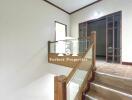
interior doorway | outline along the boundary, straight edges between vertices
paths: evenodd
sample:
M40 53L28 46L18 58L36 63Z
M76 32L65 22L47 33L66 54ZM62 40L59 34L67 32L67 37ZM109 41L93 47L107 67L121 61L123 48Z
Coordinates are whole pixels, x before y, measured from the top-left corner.
M88 30L89 35L93 29L95 31L97 32L96 37L96 55L97 59L105 60L106 56L106 18L101 18L101 19L96 21L88 22L87 28Z
M59 42L56 42L55 49L56 53L61 53L59 54L65 53L65 42L64 41L60 41L61 40L65 40L65 38L67 35L67 25L63 24L59 22L55 21L55 30L56 36L55 37L56 41L57 41ZM60 50L60 48L61 48L61 49Z

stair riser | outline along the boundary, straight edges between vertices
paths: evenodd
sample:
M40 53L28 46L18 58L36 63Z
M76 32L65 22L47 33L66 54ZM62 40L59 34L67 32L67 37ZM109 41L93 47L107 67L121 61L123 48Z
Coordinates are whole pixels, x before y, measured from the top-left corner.
M122 79L117 77L114 77L102 74L96 73L95 76L95 82L98 83L99 82L100 83L104 83L111 86L118 88L120 88L126 91L128 92L126 93L132 94L132 80L127 79L123 79L122 77Z

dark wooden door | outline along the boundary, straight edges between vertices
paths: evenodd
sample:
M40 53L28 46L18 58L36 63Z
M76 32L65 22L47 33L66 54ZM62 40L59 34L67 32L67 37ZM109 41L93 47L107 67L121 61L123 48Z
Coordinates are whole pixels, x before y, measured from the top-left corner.
M96 45L96 56L103 57L105 57L106 53L106 18L102 18L102 19L96 21L90 22L88 22L88 36L92 31L96 31L97 35L96 33L96 42L97 40Z

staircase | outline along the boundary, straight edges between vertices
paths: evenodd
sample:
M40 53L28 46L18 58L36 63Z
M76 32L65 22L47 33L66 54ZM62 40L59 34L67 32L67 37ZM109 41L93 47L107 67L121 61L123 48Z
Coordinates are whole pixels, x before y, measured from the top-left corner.
M52 64L55 64L63 66L70 67L71 70L69 70L68 75L64 74L57 76L57 74L54 78L54 100L82 100L84 97L83 93L84 94L86 90L90 87L87 83L93 79L94 77L95 66L96 56L96 33L97 32L93 31L90 36L81 37L77 39L62 40L56 41L48 41L48 62Z
M128 78L125 78L121 77L108 74L99 72L95 72L95 79L94 81L90 83L90 88L89 93L88 91L85 95L85 100L132 100L132 79Z
M132 100L132 78L127 78L109 74L100 72L99 71L95 71L96 51L96 32L92 32L90 37L76 39L74 40L68 40L52 41L54 42L49 41L48 44L48 62L54 64L55 64L64 66L72 68L68 75L64 75L56 76L54 78L54 91L55 97L54 95L54 100ZM61 49L65 49L65 52L59 51L57 51L58 49L57 50L58 45L60 50ZM83 59L81 58L85 59L86 57L87 61L76 60L79 59ZM59 44L63 43L67 46L64 46L60 45ZM67 50L70 50L70 52L67 56ZM77 56L74 55L77 54Z

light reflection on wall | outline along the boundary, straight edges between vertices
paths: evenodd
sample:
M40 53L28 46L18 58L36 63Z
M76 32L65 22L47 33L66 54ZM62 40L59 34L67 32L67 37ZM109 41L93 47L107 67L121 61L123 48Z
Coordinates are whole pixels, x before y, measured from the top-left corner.
M95 12L93 16L95 20L96 19L97 19L103 16L103 13L101 12L97 12L99 11Z

